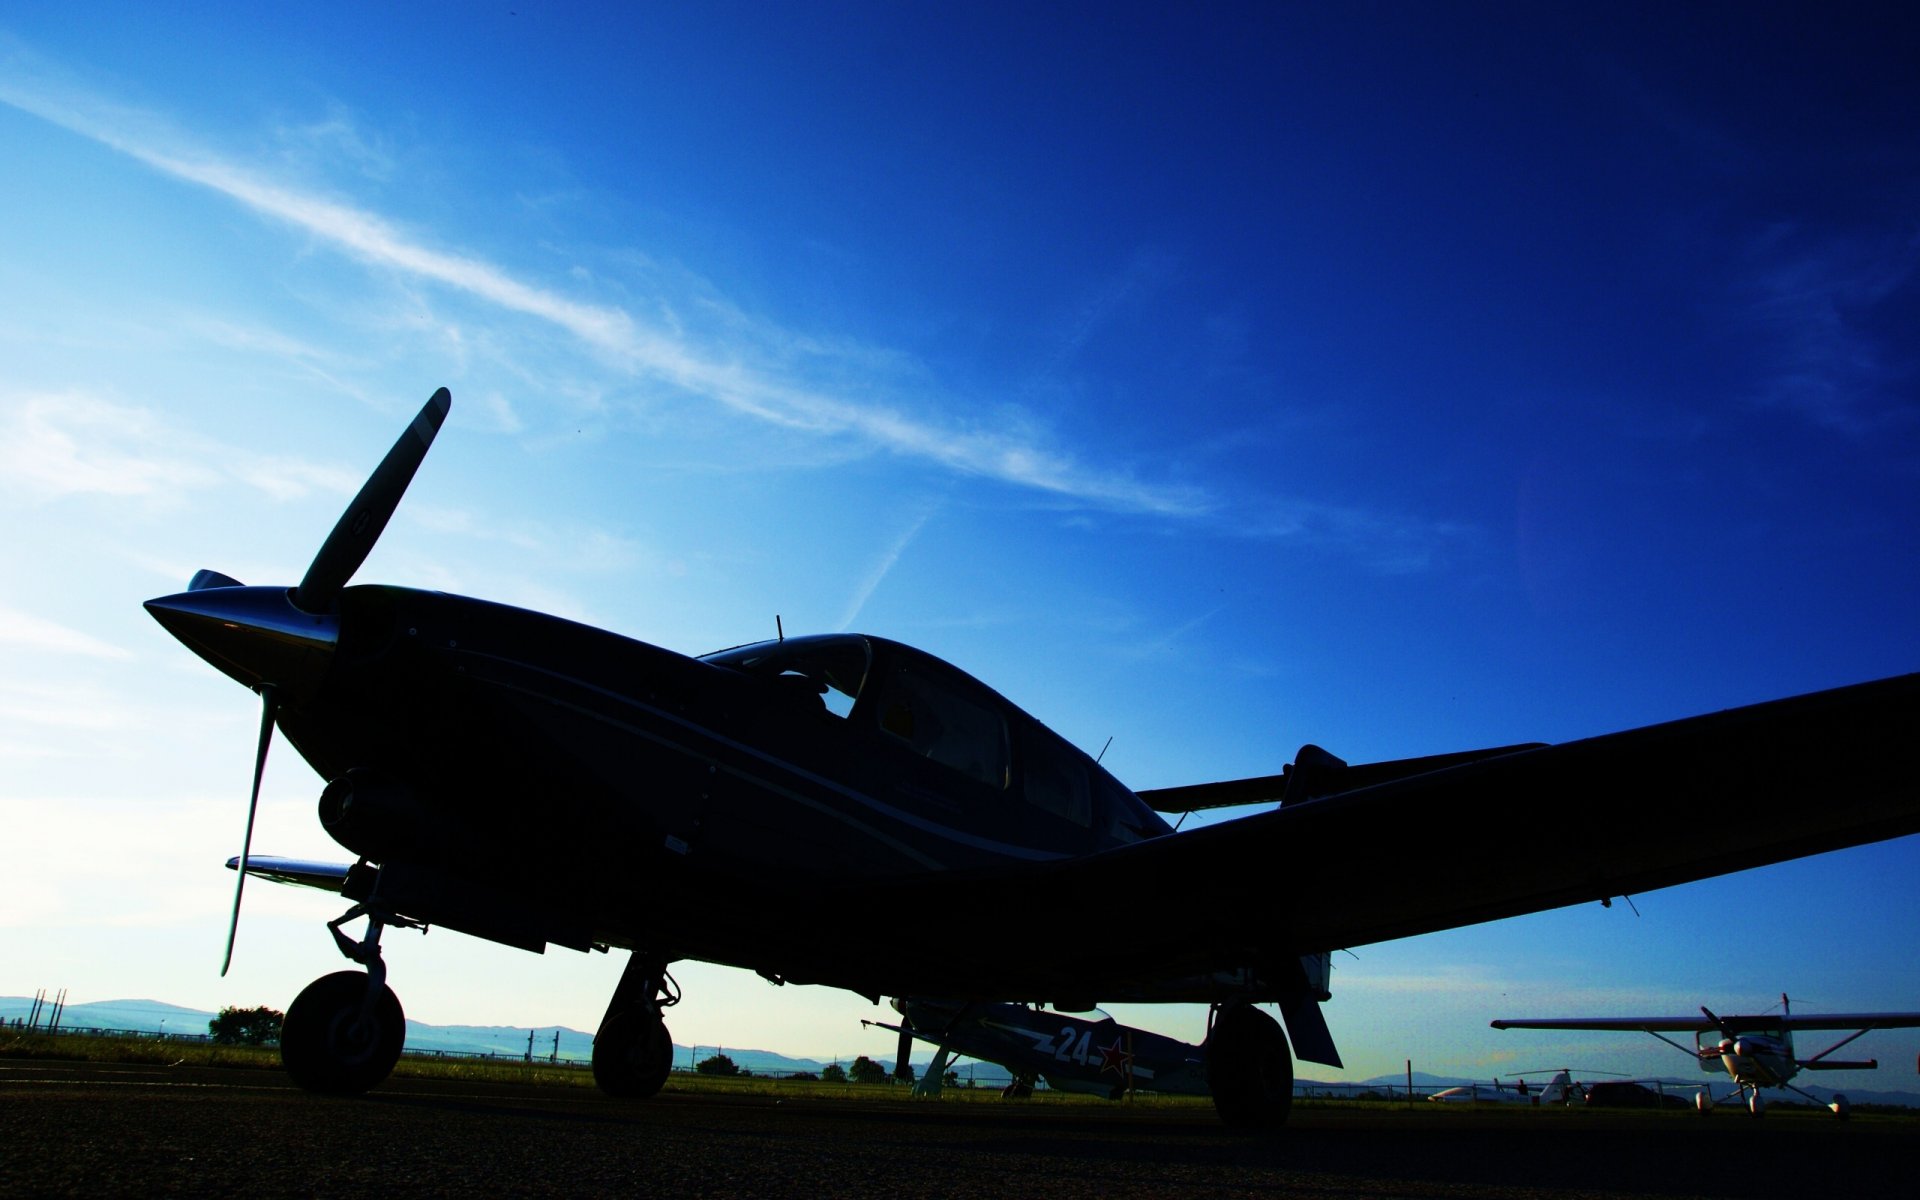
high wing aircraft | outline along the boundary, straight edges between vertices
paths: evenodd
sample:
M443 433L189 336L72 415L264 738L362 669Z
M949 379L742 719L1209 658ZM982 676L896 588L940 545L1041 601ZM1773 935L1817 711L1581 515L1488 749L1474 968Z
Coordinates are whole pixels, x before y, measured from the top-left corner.
M1054 1090L1087 1093L1115 1099L1132 1090L1207 1096L1206 1048L1120 1024L1109 1016L1096 1020L1016 1004L898 998L891 1003L902 1019L900 1024L865 1022L900 1034L899 1064L907 1061L911 1040L920 1039L937 1046L934 1062L915 1084L915 1094L938 1095L949 1057L969 1057L1003 1066L1018 1083L1043 1077Z
M1428 1096L1428 1101L1441 1103L1543 1105L1569 1105L1575 1092L1569 1069L1555 1072L1545 1085L1531 1085L1523 1078L1516 1078L1514 1082L1503 1083L1497 1077L1486 1084L1476 1083L1443 1089Z
M1791 1015L1787 996L1782 993L1780 1014L1718 1016L1702 1005L1701 1016L1493 1020L1492 1028L1508 1028L1646 1032L1693 1058L1703 1072L1725 1071L1737 1086L1733 1095L1744 1096L1752 1116L1764 1113L1763 1087L1789 1090L1818 1105L1820 1100L1789 1082L1802 1070L1876 1070L1877 1060L1841 1061L1826 1057L1874 1029L1920 1027L1920 1012ZM1850 1030L1855 1031L1807 1060L1796 1058L1792 1035L1795 1030ZM1844 1094L1836 1093L1827 1107L1844 1119L1850 1107ZM1669 1032L1693 1032L1697 1043L1690 1048L1663 1035ZM1712 1103L1710 1096L1702 1091L1699 1102L1703 1109Z
M252 871L337 890L352 906L329 926L343 955L359 967L318 978L287 1010L282 1061L305 1088L358 1093L385 1079L401 1050L404 1019L379 950L384 930L438 925L527 950L631 951L597 1033L593 1064L600 1087L622 1097L654 1094L672 1062L663 1010L680 999L668 966L692 959L752 969L773 982L824 984L861 994L1039 1002L1074 1012L1121 1000L1213 1005L1207 1075L1218 1113L1234 1126L1277 1126L1291 1104L1292 1056L1340 1064L1320 1009L1328 982L1303 968L1331 950L1636 892L1920 830L1920 675L1909 675L1558 745L1527 745L1356 766L1309 746L1279 775L1136 794L1046 726L959 669L899 642L852 634L785 638L694 657L548 615L445 593L350 582L405 492L452 405L437 390L357 494L297 585L250 586L203 569L184 592L146 602L153 617L196 654L262 698L255 768L227 941L230 962L245 878ZM276 728L325 781L318 819L357 860L309 871L251 863L252 825L268 748ZM586 834L563 856L496 838L531 812ZM1264 801L1273 809L1176 834L1159 813ZM1553 856L1535 854L1543 812L1588 816ZM1648 837L1666 821L1716 828L1713 839ZM1423 882L1443 859L1459 882L1439 893ZM961 906L928 937L927 906ZM1277 1004L1287 1029L1257 1007ZM1370 883L1349 886L1359 860Z

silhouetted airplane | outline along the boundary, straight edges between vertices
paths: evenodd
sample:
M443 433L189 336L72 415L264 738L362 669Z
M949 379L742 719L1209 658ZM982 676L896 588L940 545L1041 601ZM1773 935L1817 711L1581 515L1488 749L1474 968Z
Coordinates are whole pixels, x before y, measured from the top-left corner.
M440 925L516 947L632 950L597 1034L593 1064L600 1087L619 1096L652 1095L672 1062L662 1010L680 999L667 967L682 958L746 967L773 981L831 985L861 994L1032 1001L1081 1012L1102 1001L1200 1002L1214 1006L1207 1077L1220 1115L1235 1126L1284 1121L1293 1078L1287 1033L1255 1003L1276 1003L1301 1058L1339 1065L1321 1012L1326 951L1639 891L1920 830L1920 676L1901 677L1585 740L1353 766L1310 746L1280 775L1134 794L1080 750L979 682L928 654L882 638L843 634L757 643L695 658L548 615L452 595L390 586L347 586L399 501L451 406L444 388L422 409L327 537L298 587L248 586L210 570L146 608L180 641L263 699L255 772L226 954L248 870L340 891L353 905L329 926L343 955L364 968L316 979L288 1008L281 1051L289 1074L306 1088L355 1093L385 1079L400 1051L404 1024L378 949L384 928ZM356 863L250 865L251 830L266 753L275 726L325 781L319 820ZM1176 834L1156 812L1277 800L1276 809ZM565 854L498 837L532 814L579 834ZM1541 822L1572 819L1579 831L1540 856ZM1660 823L1714 827L1712 838L1658 838L1646 832ZM1433 862L1448 863L1449 887L1429 887ZM341 926L367 917L358 939Z
M1429 1095L1427 1099L1431 1102L1465 1104L1511 1104L1535 1106L1570 1104L1575 1092L1569 1069L1555 1072L1545 1085L1531 1085L1523 1078L1516 1076L1514 1082L1502 1083L1497 1077L1486 1084L1476 1083L1447 1088Z
M915 1094L937 1096L950 1057L970 1057L1005 1067L1013 1077L1015 1090L1042 1077L1052 1089L1117 1098L1131 1090L1208 1096L1205 1047L1122 1025L1107 1015L1097 1020L1010 1004L897 998L891 1005L902 1017L901 1023L865 1022L900 1034L896 1063L906 1063L912 1040L917 1038L937 1046L934 1062L915 1084Z
M1645 1032L1684 1052L1705 1072L1725 1071L1738 1086L1733 1094L1745 1097L1751 1115L1760 1116L1765 1111L1761 1088L1783 1088L1819 1105L1819 1099L1789 1083L1801 1070L1877 1070L1877 1060L1841 1061L1826 1056L1875 1029L1920 1027L1920 1012L1791 1015L1787 995L1781 994L1781 1014L1719 1017L1702 1005L1701 1016L1540 1019L1503 1019L1490 1022L1493 1028ZM1809 1059L1796 1059L1792 1035L1795 1030L1847 1030L1856 1031ZM1849 1114L1849 1101L1837 1092L1827 1106L1843 1119ZM1667 1032L1695 1032L1697 1044L1690 1048L1663 1036ZM1700 1108L1711 1107L1711 1097L1703 1091L1699 1096Z

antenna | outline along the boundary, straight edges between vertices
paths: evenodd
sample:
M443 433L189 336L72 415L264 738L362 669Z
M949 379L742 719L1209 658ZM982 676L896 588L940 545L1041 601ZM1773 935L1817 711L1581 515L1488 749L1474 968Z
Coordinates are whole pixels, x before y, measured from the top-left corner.
M784 641L784 630L780 615L776 613L776 623L777 639L782 642Z
M1111 745L1114 737L1110 735L1103 747L1100 753L1096 757L1096 764L1100 763L1108 749Z

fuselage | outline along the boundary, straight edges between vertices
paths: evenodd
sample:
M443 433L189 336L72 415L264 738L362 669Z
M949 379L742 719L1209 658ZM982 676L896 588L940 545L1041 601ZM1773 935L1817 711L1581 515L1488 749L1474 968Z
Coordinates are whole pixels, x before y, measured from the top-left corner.
M1744 1032L1735 1037L1723 1037L1712 1043L1703 1042L1701 1056L1702 1070L1712 1071L1716 1064L1736 1082L1746 1087L1784 1087L1798 1072L1790 1030L1762 1032Z
M916 1035L961 1055L999 1064L1017 1076L1040 1077L1057 1090L1112 1096L1131 1090L1190 1095L1208 1095L1204 1048L1120 1024L1111 1017L1092 1019L1011 1004L972 1005L941 1001L915 1000L895 1003Z

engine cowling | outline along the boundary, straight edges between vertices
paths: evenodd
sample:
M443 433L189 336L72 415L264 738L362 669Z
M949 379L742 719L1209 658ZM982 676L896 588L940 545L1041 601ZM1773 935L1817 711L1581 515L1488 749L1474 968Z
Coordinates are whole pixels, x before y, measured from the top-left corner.
M424 809L415 790L408 785L368 771L356 769L328 783L319 800L319 817L325 831L342 845L367 858L382 862L391 858L418 855L427 823Z

